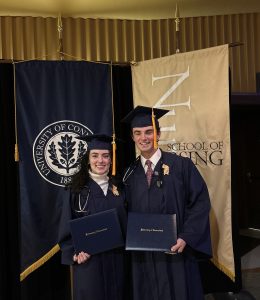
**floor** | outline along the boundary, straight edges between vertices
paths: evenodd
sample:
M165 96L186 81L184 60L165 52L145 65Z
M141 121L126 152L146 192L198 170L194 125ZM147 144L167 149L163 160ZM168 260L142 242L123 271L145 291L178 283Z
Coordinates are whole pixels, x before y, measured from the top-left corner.
M227 300L231 299L242 300L260 300L260 230L247 229L240 231L240 236L239 240L241 251L241 260L242 282L242 289L238 294L230 293L217 293L205 295L205 300Z
M260 230L249 229L240 231L240 236L247 240L248 245L250 250L242 253L241 257L241 261L242 279L243 289L251 293L254 299L260 300Z

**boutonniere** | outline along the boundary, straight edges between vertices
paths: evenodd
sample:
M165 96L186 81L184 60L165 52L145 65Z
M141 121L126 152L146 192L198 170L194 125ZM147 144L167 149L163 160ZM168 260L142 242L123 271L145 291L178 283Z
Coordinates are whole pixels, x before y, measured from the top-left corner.
M112 192L115 196L119 196L119 192L116 186L114 185L112 185Z
M163 164L162 167L163 171L163 175L169 175L169 166L165 164Z

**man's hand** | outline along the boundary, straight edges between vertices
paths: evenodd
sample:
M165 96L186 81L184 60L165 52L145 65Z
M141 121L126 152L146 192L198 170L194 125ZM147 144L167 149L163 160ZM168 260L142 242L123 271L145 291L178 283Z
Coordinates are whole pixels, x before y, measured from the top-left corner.
M186 243L183 239L179 238L178 237L177 242L174 246L171 247L171 251L174 252L178 253L182 253L186 245Z

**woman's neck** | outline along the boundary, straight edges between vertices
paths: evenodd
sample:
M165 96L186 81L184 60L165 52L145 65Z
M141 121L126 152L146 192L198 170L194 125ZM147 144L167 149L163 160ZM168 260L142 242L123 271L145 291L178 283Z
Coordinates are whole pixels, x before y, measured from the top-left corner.
M103 191L104 195L107 195L108 189L108 184L109 186L108 180L109 182L108 172L107 172L103 174L98 174L94 173L90 170L89 169L89 174L90 178L98 184Z

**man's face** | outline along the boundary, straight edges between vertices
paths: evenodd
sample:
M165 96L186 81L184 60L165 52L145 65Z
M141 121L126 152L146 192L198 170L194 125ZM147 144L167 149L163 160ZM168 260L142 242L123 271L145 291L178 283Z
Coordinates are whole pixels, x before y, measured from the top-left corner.
M148 158L152 156L156 150L154 147L153 142L154 135L153 126L148 126L146 127L134 127L132 130L132 136L133 140L143 156ZM157 139L159 139L160 135L160 133L157 134Z

